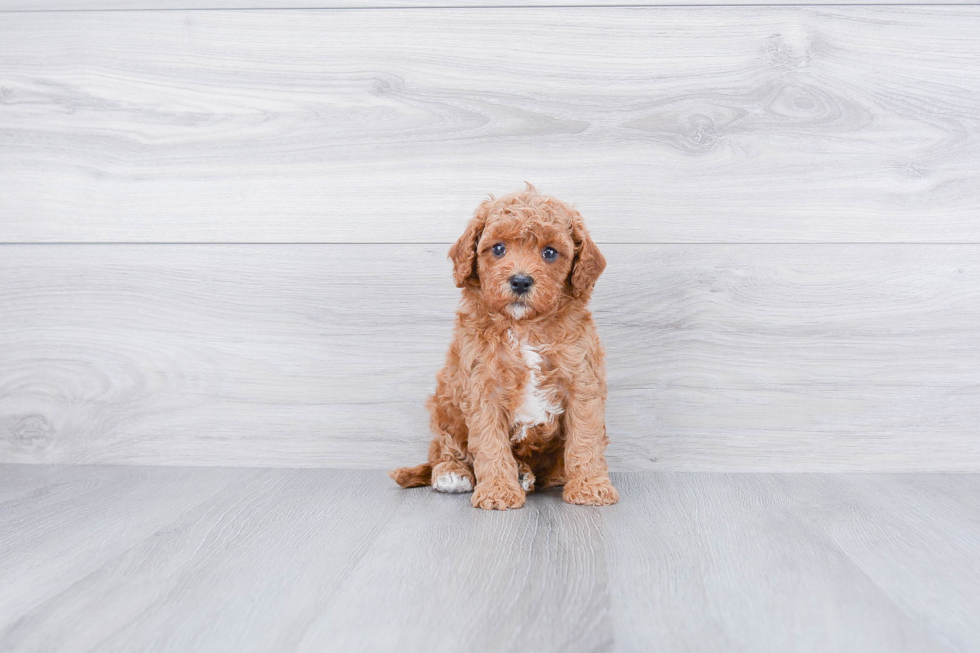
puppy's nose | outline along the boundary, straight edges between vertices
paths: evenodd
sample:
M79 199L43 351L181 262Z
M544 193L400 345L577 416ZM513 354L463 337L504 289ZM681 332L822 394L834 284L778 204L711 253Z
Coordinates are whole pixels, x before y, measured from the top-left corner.
M511 276L509 280L510 286L514 293L519 295L523 295L529 292L534 282L533 278L527 275L521 274Z

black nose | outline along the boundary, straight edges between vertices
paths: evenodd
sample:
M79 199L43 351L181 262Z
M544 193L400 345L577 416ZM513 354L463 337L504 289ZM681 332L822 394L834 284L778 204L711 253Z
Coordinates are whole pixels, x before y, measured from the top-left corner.
M534 282L533 278L526 275L520 274L518 275L511 276L509 280L510 286L514 293L521 295L526 294L531 288Z

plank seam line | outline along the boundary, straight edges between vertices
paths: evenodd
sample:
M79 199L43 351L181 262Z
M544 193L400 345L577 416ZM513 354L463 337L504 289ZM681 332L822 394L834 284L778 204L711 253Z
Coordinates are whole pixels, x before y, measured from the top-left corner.
M453 241L423 242L412 241L400 242L294 241L278 242L236 241L51 241L49 242L0 242L0 247L55 246L386 246L451 246ZM894 241L817 241L813 242L801 241L663 241L597 241L600 246L642 245L649 246L865 246L979 246L980 242Z
M980 9L980 5L974 2L864 2L812 3L804 2L782 3L717 3L684 4L680 3L648 4L615 4L551 5L476 5L466 6L432 5L397 6L378 5L364 6L299 7L197 7L175 8L103 8L81 9L70 8L34 9L0 9L0 14L20 13L29 14L50 13L151 12L252 11L338 11L413 10L417 9L432 10L541 9L612 9L695 8L710 8L727 7L750 8L805 8L842 7L954 7Z

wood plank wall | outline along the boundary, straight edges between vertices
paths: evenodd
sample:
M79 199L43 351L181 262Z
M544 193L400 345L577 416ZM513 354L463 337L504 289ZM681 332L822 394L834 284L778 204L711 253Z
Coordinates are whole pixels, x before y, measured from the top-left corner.
M362 8L472 8L497 7L590 7L658 6L648 0L536 0L526 3L516 3L512 0L444 0L426 3L421 0L0 0L0 11L52 11L67 10L80 11L181 9L188 10L287 9ZM978 0L868 0L844 2L837 0L816 0L804 3L799 0L740 0L736 3L729 0L673 0L658 4L662 6L737 6L834 5L975 5Z
M594 310L609 353L611 462L616 470L980 470L980 8L973 6L709 6L415 7L292 9L309 3L57 0L0 2L0 462L383 467L422 459L428 437L423 403L448 342L456 294L444 253L483 196L517 189L525 179L579 206L611 263L595 294Z

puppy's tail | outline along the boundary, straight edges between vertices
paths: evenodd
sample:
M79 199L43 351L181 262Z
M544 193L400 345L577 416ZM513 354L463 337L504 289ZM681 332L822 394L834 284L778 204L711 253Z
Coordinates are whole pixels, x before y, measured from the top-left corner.
M404 488L431 485L432 466L429 462L413 467L404 467L389 472L389 476L399 485Z

